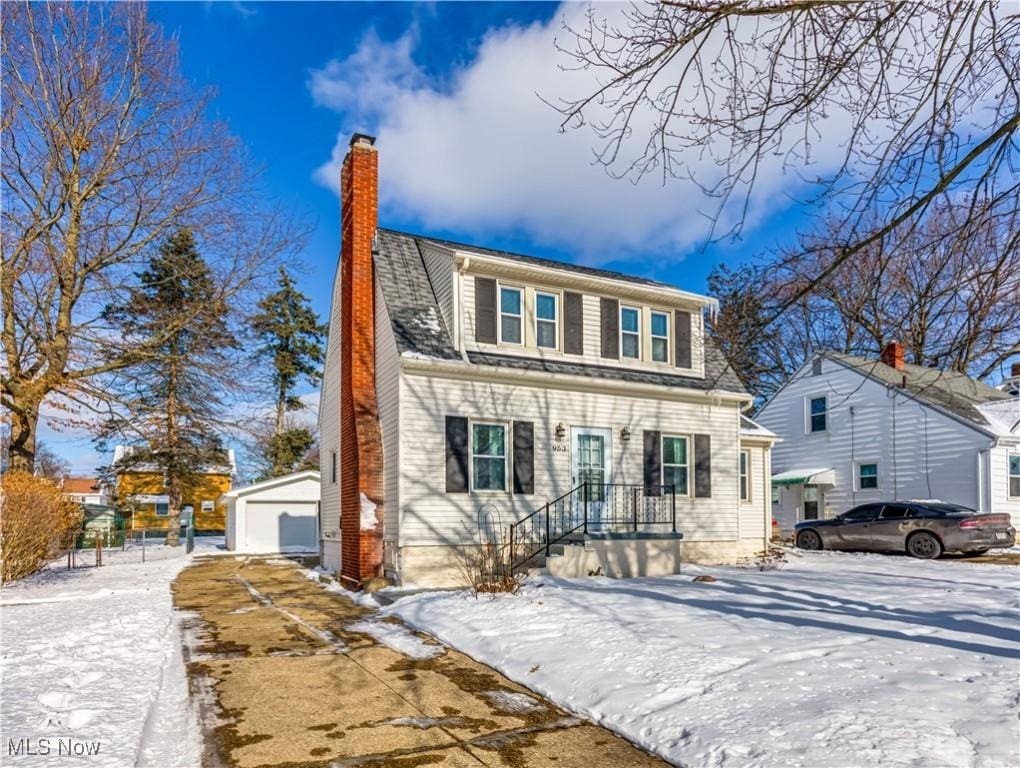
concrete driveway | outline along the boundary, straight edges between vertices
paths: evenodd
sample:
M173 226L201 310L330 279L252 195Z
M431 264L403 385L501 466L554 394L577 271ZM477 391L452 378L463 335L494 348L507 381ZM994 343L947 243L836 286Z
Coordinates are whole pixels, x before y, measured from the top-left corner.
M188 674L191 692L202 712L206 766L364 766L555 766L559 768L610 768L666 765L606 730L573 716L480 663L393 623L304 577L293 563L277 558L203 558L181 573L174 585L175 605L194 614L186 620ZM396 651L373 638L393 633L406 652Z

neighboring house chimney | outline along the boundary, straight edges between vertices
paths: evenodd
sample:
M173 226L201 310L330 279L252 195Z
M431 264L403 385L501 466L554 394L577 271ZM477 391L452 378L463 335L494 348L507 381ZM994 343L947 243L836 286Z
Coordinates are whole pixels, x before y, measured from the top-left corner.
M374 292L373 241L377 227L378 159L373 137L355 132L341 170L341 293L340 488L341 578L349 585L360 585L363 581L382 574L383 458L375 388Z
M880 358L881 362L900 371L904 370L904 346L898 341L891 341L884 346Z

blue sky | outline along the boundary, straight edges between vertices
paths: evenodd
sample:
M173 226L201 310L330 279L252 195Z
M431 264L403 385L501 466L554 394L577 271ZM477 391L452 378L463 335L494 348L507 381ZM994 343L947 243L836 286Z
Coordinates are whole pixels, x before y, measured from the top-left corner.
M591 162L592 135L577 131L558 131L559 116L543 101L590 87L589 76L563 73L554 42L564 19L575 22L581 6L538 3L151 3L149 14L179 41L183 74L197 85L216 89L211 115L226 122L265 171L265 185L284 205L316 225L305 249L299 283L323 318L327 316L339 242L336 166L352 130L378 134L381 170L381 225L554 258L597 264L670 282L689 290L703 291L707 272L719 261L735 264L789 238L800 218L784 191L790 179L775 168L762 184L741 238L704 247L710 201L689 184L615 180ZM43 430L42 439L70 459L76 472L90 472L98 461L87 438Z

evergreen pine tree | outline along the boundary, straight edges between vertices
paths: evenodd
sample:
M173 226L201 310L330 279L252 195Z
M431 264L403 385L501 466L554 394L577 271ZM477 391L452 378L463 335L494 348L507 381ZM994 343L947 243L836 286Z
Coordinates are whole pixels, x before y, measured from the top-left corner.
M265 466L265 474L269 477L282 475L304 467L303 461L315 439L310 429L300 426L288 426L287 415L303 409L304 405L294 390L302 379L314 387L320 380L324 353L323 342L327 327L320 323L306 296L298 290L286 269L281 267L276 291L262 298L258 305L258 312L252 319L252 326L260 343L255 358L271 363L271 384L274 395L274 420L272 432L257 441L257 449Z
M183 488L202 470L226 464L226 454L219 435L231 351L240 346L227 321L227 307L214 275L200 254L191 231L181 228L166 240L139 278L139 283L123 306L108 307L104 315L124 334L136 341L147 354L121 381L119 398L123 408L103 425L99 437L101 444L116 439L130 443L134 450L113 470L142 468L163 473L169 502L168 544L177 545L179 536ZM166 327L180 329L166 337ZM158 340L146 345L146 339Z

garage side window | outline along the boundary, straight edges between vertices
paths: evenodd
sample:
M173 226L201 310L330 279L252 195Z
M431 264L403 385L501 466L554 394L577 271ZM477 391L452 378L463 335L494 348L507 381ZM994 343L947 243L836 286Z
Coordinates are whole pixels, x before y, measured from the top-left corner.
M158 502L154 505L155 509L155 514L158 516L169 516L169 507L168 503Z
M1008 457L1009 483L1008 493L1011 498L1020 498L1020 454L1013 454Z

